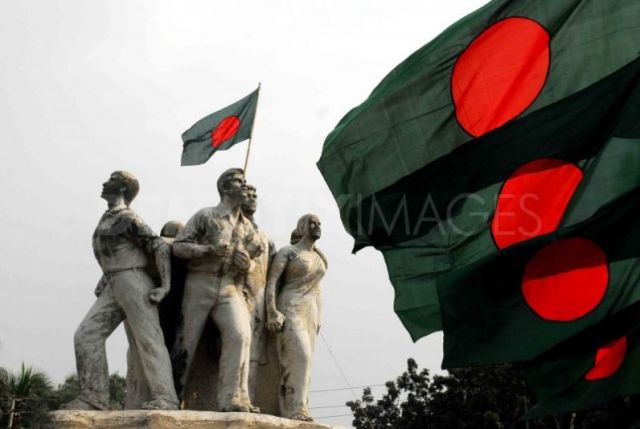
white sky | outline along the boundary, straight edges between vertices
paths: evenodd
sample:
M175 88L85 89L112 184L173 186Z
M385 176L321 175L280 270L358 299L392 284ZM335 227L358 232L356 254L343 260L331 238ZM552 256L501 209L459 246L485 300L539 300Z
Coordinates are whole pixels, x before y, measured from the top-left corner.
M349 109L360 103L393 67L456 20L484 4L486 0L397 0L393 1L337 0L205 1L3 0L0 4L0 120L3 154L0 158L0 222L4 241L0 251L0 365L16 370L22 361L48 372L57 383L75 370L72 339L74 331L94 300L92 291L101 273L91 251L91 234L106 205L99 197L102 183L114 169L126 169L138 175L142 191L132 207L157 231L169 219L187 220L198 208L218 203L214 180L227 168L243 165L246 143L216 155L201 167L180 167L181 133L200 118L247 95L262 81L248 179L259 191L258 223L280 246L285 245L299 215L316 212L323 222L323 236L319 244L329 258L330 269L323 283L324 303L323 332L352 386L381 384L404 371L407 357L414 357L420 365L438 370L442 354L439 333L414 344L393 312L393 293L381 254L370 248L350 256L352 241L340 224L337 207L315 165L326 135ZM346 387L322 339L318 339L311 390ZM342 404L353 397L348 391L311 393L312 414L317 417L349 413L345 407L315 408ZM125 373L126 338L120 327L107 343L110 370ZM350 417L336 417L321 422L350 425Z

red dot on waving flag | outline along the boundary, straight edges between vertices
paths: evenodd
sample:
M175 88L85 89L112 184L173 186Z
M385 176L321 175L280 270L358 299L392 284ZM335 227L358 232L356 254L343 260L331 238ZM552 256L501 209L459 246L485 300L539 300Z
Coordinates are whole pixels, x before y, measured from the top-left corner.
M620 368L624 360L627 350L628 342L626 336L612 341L597 350L595 358L595 362L593 366L585 376L585 379L589 381L593 381L609 377L617 372Z
M462 53L455 64L452 75L451 88L455 109L456 118L465 131L474 137L478 137L505 124L519 115L529 107L540 93L545 83L549 69L550 57L549 34L542 25L531 19L519 17L511 17L498 22L481 33Z
M596 308L604 298L608 285L609 275L606 257L602 249L592 241L582 238L569 238L550 244L538 251L528 263L525 269L522 281L522 291L526 302L535 313L545 320L559 322L568 322L581 318Z
M236 116L228 116L223 119L212 132L211 135L212 146L216 148L233 137L237 133L240 126L240 119Z
M557 228L568 205L583 176L582 170L573 164L560 160L547 158L533 161L526 164L514 172L504 184L499 195L495 212L491 226L491 231L497 246L502 249L514 244L542 235L552 232Z

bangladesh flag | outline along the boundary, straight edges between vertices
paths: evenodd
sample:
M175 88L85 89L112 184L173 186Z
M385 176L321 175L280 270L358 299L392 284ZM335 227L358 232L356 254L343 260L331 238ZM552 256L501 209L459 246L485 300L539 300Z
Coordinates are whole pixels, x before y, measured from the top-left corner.
M633 0L495 0L455 24L400 64L375 88L369 98L348 113L326 139L318 166L339 205L343 225L355 239L355 250L371 244L383 252L395 293L394 308L414 340L443 327L442 302L444 285L454 294L462 284L464 274L520 247L540 245L564 223L567 228L593 217L606 205L635 187L635 175L625 177L608 168L628 160L630 172L640 167L633 163L637 133L613 133L615 122L621 123L637 81L640 38L640 2ZM506 267L494 264L493 278ZM617 194L604 190L617 185ZM472 299L465 304L474 309Z
M494 254L468 269L457 270L437 280L444 328L444 354L443 367L448 368L484 364L525 361L536 358L544 352L592 326L599 324L612 315L640 301L640 249L636 242L640 231L640 189L636 189L588 221L572 228L559 228L556 232Z
M183 146L181 165L186 166L203 164L217 151L226 150L234 145L250 138L252 132L259 93L259 88L246 97L230 105L203 118L182 134Z
M518 366L518 371L534 391L538 399L537 404L524 418L536 418L552 414L561 414L602 404L621 396L626 396L640 393L640 306L636 304L612 316L602 323L595 326L559 345L533 361Z
M640 88L640 60L636 60L614 74L566 99L507 125L466 147L475 151L446 168L465 189L447 195L444 184L431 194L414 185L431 181L428 167L413 176L423 180L404 182L407 208L429 200L436 220L423 220L410 252L430 252L428 257L403 258L403 247L384 251L389 266L395 268L412 263L419 268L419 261L437 261L437 268L422 277L428 279L431 291L415 282L416 287L396 292L396 305L405 304L397 312L415 339L428 334L429 326L423 323L422 308L435 300L445 334L443 367L451 367L528 360L639 299L635 286L640 279L640 267L632 250L640 235L640 219L633 210L633 196L640 191ZM514 144L518 144L518 151L504 151ZM472 162L486 155L484 163Z

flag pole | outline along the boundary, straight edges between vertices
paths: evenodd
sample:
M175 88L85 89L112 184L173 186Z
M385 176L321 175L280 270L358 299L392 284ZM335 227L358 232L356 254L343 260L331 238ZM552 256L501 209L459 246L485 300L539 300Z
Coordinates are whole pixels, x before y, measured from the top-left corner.
M251 126L251 131L245 158L244 168L243 168L245 176L246 176L247 172L248 161L249 159L252 140L253 136L253 132L255 124L255 116ZM258 106L260 93L261 83L259 82L258 88L258 92L256 100L256 110L254 115L258 115L257 114Z

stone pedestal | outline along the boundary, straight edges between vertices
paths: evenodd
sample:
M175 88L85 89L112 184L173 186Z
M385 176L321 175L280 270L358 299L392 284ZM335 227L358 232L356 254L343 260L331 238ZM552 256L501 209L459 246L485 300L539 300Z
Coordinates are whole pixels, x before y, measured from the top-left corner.
M203 411L159 411L131 410L129 411L55 411L50 414L51 420L44 428L49 429L172 429L176 428L187 429L344 429L337 426L331 426L314 423L290 420L263 414L237 413L227 413Z

